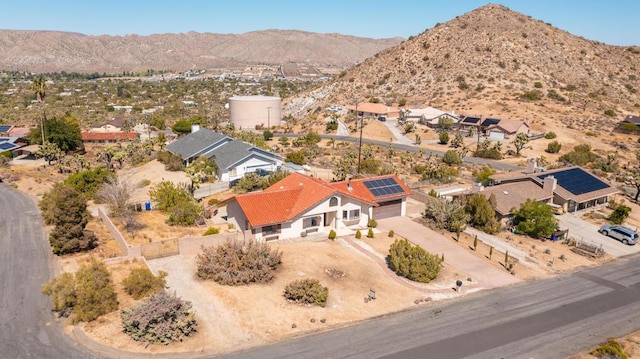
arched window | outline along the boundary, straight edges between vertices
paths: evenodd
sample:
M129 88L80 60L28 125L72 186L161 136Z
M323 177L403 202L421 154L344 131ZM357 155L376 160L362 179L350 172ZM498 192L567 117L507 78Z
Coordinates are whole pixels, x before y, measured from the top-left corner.
M330 197L329 205L330 207L337 206L338 204L338 198L336 197L332 197L331 199Z

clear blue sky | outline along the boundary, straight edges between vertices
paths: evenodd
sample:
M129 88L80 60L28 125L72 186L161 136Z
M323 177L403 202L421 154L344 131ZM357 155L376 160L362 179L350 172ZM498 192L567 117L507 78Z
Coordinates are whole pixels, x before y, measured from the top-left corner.
M273 29L294 29L324 33L338 33L363 37L382 38L398 36L406 38L488 3L480 0L325 0L318 1L306 0L95 0L12 0L2 4L0 12L0 28L16 30L54 30L76 32L91 35L120 35L133 34L146 35L160 33L178 33L191 31L221 33L242 33L256 30ZM640 0L495 0L500 4L585 38L615 45L640 45Z

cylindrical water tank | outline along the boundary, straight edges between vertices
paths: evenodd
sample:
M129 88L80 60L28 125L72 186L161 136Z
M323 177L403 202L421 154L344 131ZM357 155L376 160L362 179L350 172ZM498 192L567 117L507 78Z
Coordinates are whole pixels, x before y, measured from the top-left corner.
M230 120L234 125L236 129L255 129L257 125L265 128L279 125L281 120L281 97L257 95L259 96L234 96L229 99L229 110Z

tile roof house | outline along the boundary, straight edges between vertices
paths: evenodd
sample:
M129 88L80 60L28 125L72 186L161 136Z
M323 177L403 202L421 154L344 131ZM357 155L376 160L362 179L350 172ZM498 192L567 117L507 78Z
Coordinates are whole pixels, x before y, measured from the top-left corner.
M215 162L218 168L217 177L224 182L232 182L241 178L247 173L254 172L259 170L276 171L282 164L283 160L281 156L252 145L206 129L194 128L194 132L187 135L166 146L166 150L181 157L183 161L187 164L201 156L208 158Z
M619 190L582 168L577 166L544 171L539 171L534 158L530 159L526 171L514 172L491 176L494 185L480 190L487 195L487 199L493 193L496 198L496 212L501 217L507 216L512 208L517 208L528 199L532 199L545 202L561 208L563 212L572 212L607 203L610 196L619 193Z
M350 228L365 228L369 219L376 219L404 215L406 210L406 197L412 192L395 174L336 182L327 182L298 173L293 173L263 191L237 195L226 200L228 221L236 226L246 236L261 241L299 237L308 233L320 232L327 233L332 229L337 231Z

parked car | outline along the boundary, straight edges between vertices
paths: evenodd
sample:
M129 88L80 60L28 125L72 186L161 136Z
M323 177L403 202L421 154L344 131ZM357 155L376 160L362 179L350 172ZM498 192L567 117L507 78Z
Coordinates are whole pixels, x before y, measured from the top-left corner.
M387 117L385 116L380 116L379 115L378 120L384 122L387 120Z
M611 225L603 225L599 230L600 233L618 240L625 244L634 245L638 242L639 237L637 232L629 228L623 226Z

